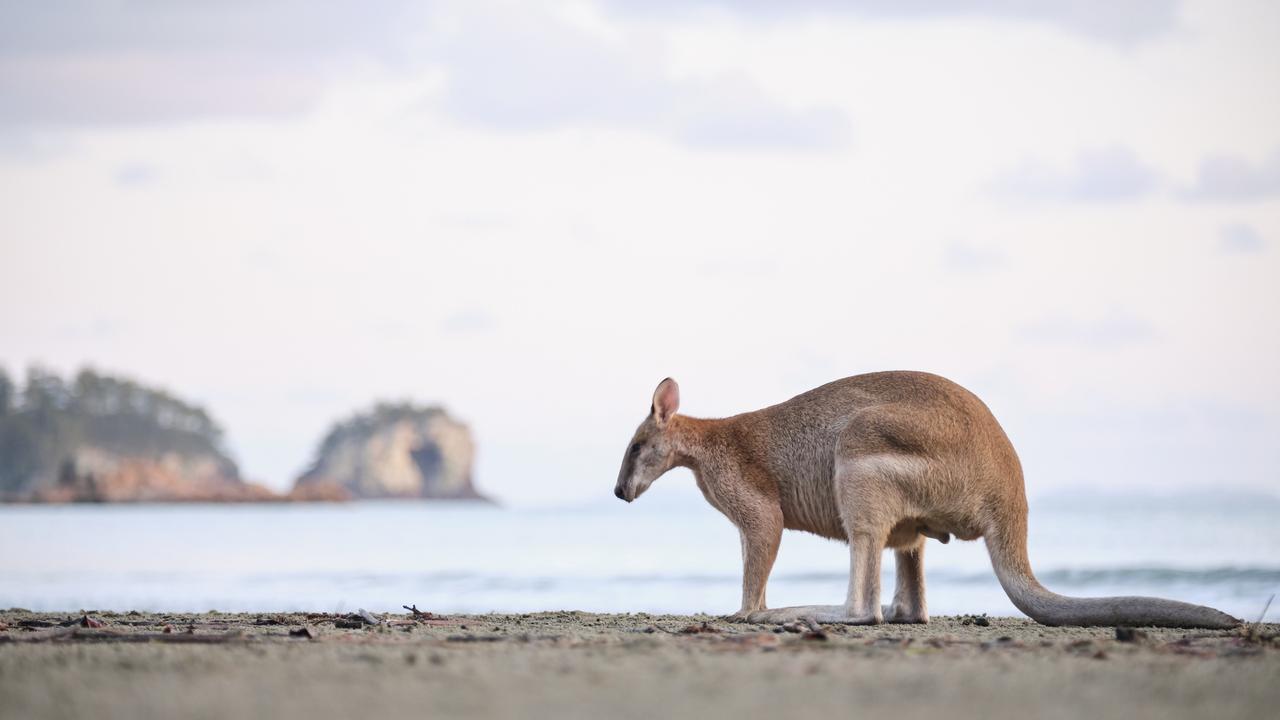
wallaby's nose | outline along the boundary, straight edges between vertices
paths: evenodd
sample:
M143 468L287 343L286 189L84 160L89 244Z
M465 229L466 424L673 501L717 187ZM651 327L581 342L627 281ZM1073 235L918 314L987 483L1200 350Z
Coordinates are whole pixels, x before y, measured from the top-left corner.
M627 499L625 495L621 485L617 485L615 488L615 495L617 498L625 501Z

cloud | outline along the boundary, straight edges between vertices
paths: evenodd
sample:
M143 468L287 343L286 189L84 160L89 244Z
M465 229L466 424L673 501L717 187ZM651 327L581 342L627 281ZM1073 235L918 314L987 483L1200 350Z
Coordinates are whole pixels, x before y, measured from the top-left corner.
M416 14L407 0L368 4L347 0L317 4L295 0L219 3L158 3L141 1L53 0L39 3L7 2L0 6L0 120L0 126L71 126L89 124L169 122L227 116L268 116L299 112L311 106L339 69L357 58L391 65L403 58Z
M1000 196L1017 202L1032 203L1064 202L1073 203L1114 203L1138 200L1152 193L1160 184L1157 173L1140 160L1132 151L1119 145L1081 151L1070 169L1063 169L1032 160L998 177L991 185L992 192Z
M1224 227L1220 234L1220 248L1226 253L1254 253L1259 252L1265 248L1266 242L1252 226L1237 223Z
M1094 318L1081 318L1055 314L1017 328L1014 336L1029 343L1071 345L1096 349L1106 349L1148 341L1157 336L1150 324L1124 310L1113 308L1102 315Z
M1220 155L1207 158L1200 163L1194 184L1183 192L1184 199L1200 201L1248 201L1280 196L1280 149L1257 165L1235 155Z
M115 174L115 181L118 185L135 187L153 184L158 179L158 171L154 166L143 163L132 163L119 167Z
M789 107L774 100L744 77L728 75L701 79L675 79L663 70L659 51L623 36L597 33L549 13L511 12L498 17L472 14L452 18L450 33L429 41L430 53L447 75L447 86L439 101L447 113L464 122L507 131L536 131L569 127L597 127L654 131L687 145L706 148L816 149L839 144L849 136L849 121L843 111L833 106Z
M441 330L450 335L465 335L489 331L497 327L498 323L495 317L488 311L478 308L466 308L455 312L445 318L441 324Z
M819 149L843 144L850 136L850 121L843 111L830 106L793 109L782 106L772 101L757 88L741 79L722 78L715 82L683 86L678 89L681 96L673 109L672 129L675 135L686 144L708 148L772 147L782 149Z
M742 15L770 19L785 15L844 15L877 20L919 20L968 18L1039 23L1095 40L1118 45L1129 45L1159 36L1175 28L1180 0L1078 0L1071 2L1056 0L796 0L792 2L772 2L768 0L703 0L691 2L651 0L606 0L608 5L629 11L652 13L656 10L682 12L692 6L715 7Z
M54 1L47 3L4 3L0 19L0 129L182 123L213 118L276 117L305 113L350 68L373 67L392 73L438 68L448 80L440 106L463 123L520 133L567 127L602 127L656 132L684 144L702 147L805 149L832 146L847 137L848 121L841 109L829 106L791 107L777 102L744 78L673 79L663 68L661 44L639 44L634 36L597 18L605 33L552 8L469 2L420 5L405 0L368 4L345 0L317 5L296 0L220 3Z
M949 245L944 251L943 266L949 269L964 272L979 272L991 270L1004 264L1005 258L1003 253L993 249L979 247L960 242L956 242Z

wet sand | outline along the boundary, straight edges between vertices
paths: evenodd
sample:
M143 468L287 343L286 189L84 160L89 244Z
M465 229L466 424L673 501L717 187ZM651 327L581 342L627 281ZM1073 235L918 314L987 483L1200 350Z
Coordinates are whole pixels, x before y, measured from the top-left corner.
M789 628L729 623L711 616L605 615L572 612L440 617L391 615L366 619L325 614L197 614L36 613L0 610L0 718L218 718L503 717L654 718L854 716L890 713L899 718L1274 718L1280 703L1280 626L1271 624L1239 631L1143 630L1129 642L1118 640L1115 628L1048 628L1023 619L941 617L924 626Z

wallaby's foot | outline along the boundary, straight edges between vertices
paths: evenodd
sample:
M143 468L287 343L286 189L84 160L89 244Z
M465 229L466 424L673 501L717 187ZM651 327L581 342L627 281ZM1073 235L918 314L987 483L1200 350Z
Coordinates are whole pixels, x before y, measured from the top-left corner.
M721 617L724 621L732 623L747 623L751 622L750 617L753 613L752 611L746 611L740 610L732 614Z
M885 623L896 624L926 624L930 621L927 611L921 609L895 605L884 605L882 610Z
M883 621L880 613L871 614L865 617L856 617L851 615L845 606L841 605L829 606L800 606L762 610L748 614L748 622L760 624L782 624L812 619L819 623L830 624L849 624L866 625L879 624Z

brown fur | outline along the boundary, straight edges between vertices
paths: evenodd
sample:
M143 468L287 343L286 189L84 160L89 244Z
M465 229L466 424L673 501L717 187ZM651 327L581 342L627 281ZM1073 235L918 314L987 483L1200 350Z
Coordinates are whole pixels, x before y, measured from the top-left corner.
M705 498L740 530L744 565L742 606L734 618L758 622L782 622L811 616L821 622L927 622L923 570L924 539L986 539L997 576L1016 606L1039 622L1052 625L1163 625L1181 627L1232 627L1240 621L1210 608L1154 598L1069 598L1049 592L1034 577L1026 553L1027 506L1021 466L1009 440L985 404L964 388L939 376L917 372L879 372L838 380L771 407L722 419L699 419L678 415L679 388L670 377L657 386L648 418L638 427L623 463L614 494L630 503L673 466L690 468ZM845 605L766 609L765 588L785 527L848 542L851 548L850 586ZM880 559L884 548L894 549L897 574L894 600L886 610L879 607Z

